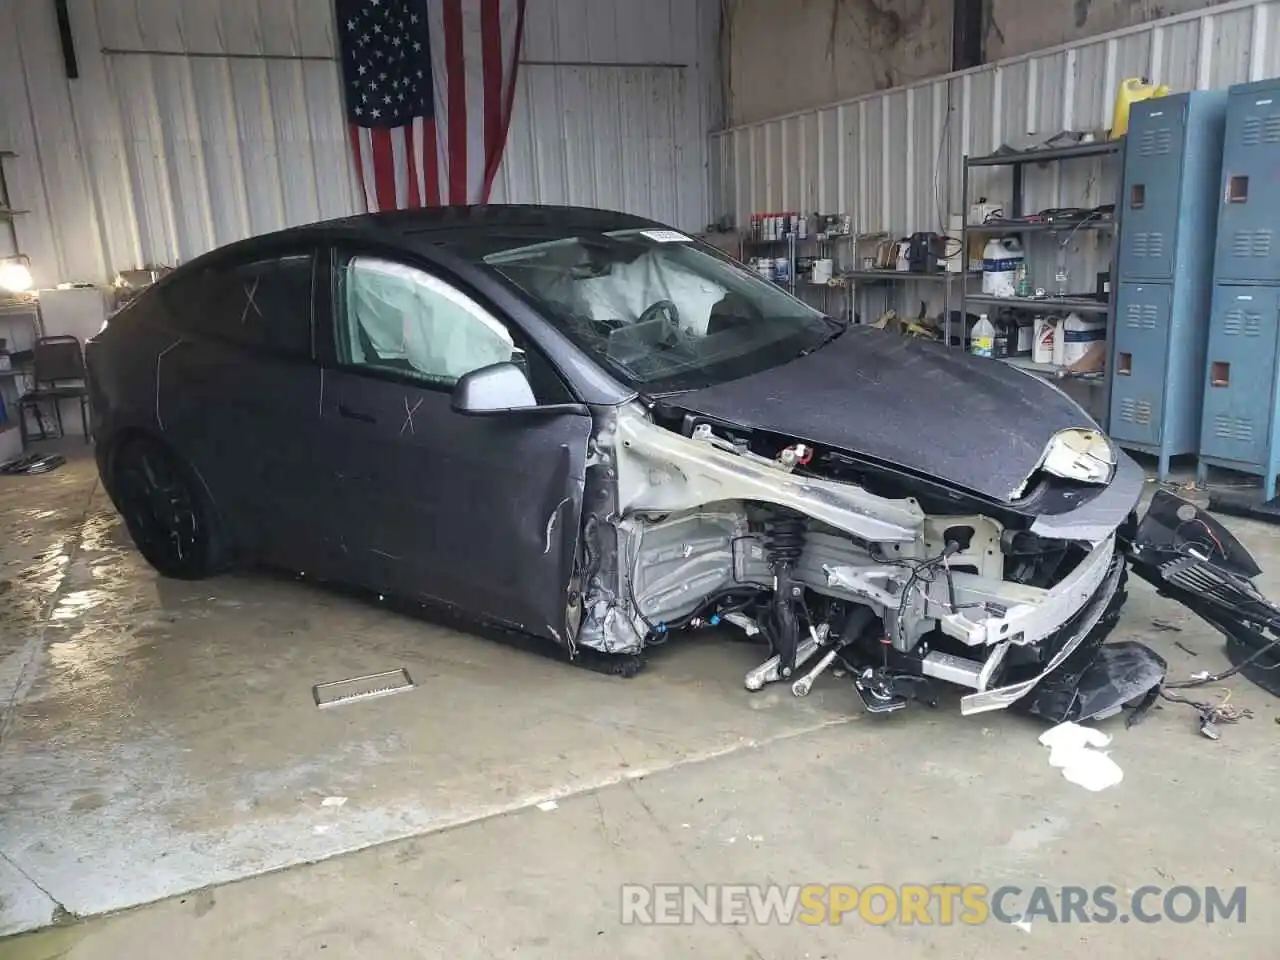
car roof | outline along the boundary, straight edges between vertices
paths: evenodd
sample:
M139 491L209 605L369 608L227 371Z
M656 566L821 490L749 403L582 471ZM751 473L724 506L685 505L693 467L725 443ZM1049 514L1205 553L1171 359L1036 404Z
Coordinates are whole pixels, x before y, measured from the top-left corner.
M333 222L357 229L378 229L409 235L418 235L437 241L446 236L496 229L542 229L558 232L595 232L655 225L653 221L620 212L582 207L513 204L507 205L450 206L360 215Z
M362 214L299 226L256 236L220 247L183 265L229 255L252 255L255 249L273 247L292 241L321 242L362 237L403 245L407 249L445 244L467 247L495 234L514 240L549 239L577 234L653 227L661 225L651 220L620 212L581 207L539 205L492 204L488 205L432 207Z

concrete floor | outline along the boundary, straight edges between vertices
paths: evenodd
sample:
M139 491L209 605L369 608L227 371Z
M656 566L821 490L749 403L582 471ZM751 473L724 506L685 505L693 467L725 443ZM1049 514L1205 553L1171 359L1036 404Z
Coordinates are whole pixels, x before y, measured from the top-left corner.
M1087 952L1100 957L1269 956L1277 931L1277 834L1263 808L1277 781L1276 702L1241 678L1223 684L1256 715L1211 742L1197 735L1191 710L1166 706L1132 731L1110 722L1124 783L1097 795L1065 781L1036 741L1042 725L1003 714L961 719L955 700L878 719L861 714L847 683L826 677L804 701L779 688L748 696L740 684L758 649L713 634L664 650L636 680L610 679L306 584L252 573L192 584L159 580L134 552L85 458L46 476L0 479L0 876L0 934L57 925L0 943L4 959L159 957L441 956L842 957L873 948L897 957L1016 957ZM1073 884L1248 886L1248 922L1242 925L874 927L855 920L838 927L622 927L620 884L670 882ZM1226 665L1218 636L1138 583L1116 637L1144 639L1166 655L1175 676ZM405 666L418 688L395 696L318 711L313 683ZM1261 586L1280 595L1280 548L1270 527L1229 522L1270 572ZM1183 629L1157 633L1154 617Z

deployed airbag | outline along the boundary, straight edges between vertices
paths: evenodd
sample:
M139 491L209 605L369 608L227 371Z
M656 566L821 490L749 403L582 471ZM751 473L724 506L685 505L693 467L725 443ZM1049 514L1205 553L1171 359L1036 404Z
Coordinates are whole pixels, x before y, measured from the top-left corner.
M413 267L373 258L357 257L350 261L345 272L345 296L348 337L353 362L404 361L416 372L437 380L454 381L468 372L513 358L514 344L507 330L478 305L452 287Z

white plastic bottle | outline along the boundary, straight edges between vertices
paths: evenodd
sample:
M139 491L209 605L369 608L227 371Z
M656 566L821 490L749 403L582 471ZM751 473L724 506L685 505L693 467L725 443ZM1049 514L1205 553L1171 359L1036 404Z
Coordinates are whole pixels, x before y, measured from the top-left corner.
M1083 360L1093 344L1106 341L1106 319L1091 318L1087 319L1075 312L1070 312L1059 328L1054 345L1054 365L1073 367Z
M983 313L973 328L970 335L971 353L976 356L989 357L993 357L994 347L995 329L987 314Z
M1058 330L1058 317L1037 315L1034 321L1032 357L1033 362L1039 364L1052 364L1055 358Z
M1006 237L989 241L984 248L983 257L982 292L986 295L1002 297L1014 297L1016 293L1017 276L1019 265L1025 265L1025 257L1020 243L1016 238Z

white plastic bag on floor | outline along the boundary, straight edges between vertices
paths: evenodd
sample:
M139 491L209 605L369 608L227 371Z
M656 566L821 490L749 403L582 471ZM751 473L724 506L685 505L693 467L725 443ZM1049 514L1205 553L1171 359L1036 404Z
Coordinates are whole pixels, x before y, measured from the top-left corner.
M1092 791L1099 791L1120 783L1123 777L1122 770L1103 748L1110 744L1110 736L1098 730L1081 726L1073 722L1064 722L1040 735L1039 742L1050 748L1049 765L1061 769L1065 778Z

